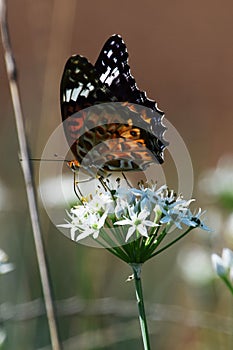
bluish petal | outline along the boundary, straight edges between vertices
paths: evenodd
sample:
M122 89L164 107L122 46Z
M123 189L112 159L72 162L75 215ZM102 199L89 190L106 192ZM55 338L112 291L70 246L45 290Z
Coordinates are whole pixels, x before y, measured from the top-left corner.
M216 254L212 254L211 256L212 262L213 267L216 273L221 277L226 276L228 271L227 270L221 258Z

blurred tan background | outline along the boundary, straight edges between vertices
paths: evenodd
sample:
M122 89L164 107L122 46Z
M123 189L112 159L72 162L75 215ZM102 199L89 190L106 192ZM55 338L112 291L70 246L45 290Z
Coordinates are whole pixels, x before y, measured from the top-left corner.
M19 84L30 151L33 157L40 157L44 147L50 135L60 122L59 88L62 71L67 58L74 53L82 54L94 63L102 46L108 37L114 33L122 35L129 51L131 71L141 89L147 92L148 97L156 100L170 122L176 127L188 147L193 163L195 179L195 193L202 207L206 205L205 196L198 189L198 180L201 174L210 167L215 167L221 155L232 154L233 110L232 98L233 84L233 20L233 1L167 1L100 1L96 2L49 0L36 1L28 0L10 0L8 4L9 29L19 75ZM141 349L138 321L130 312L135 306L133 285L124 282L130 272L129 268L105 251L74 244L62 235L51 223L41 205L40 212L46 251L53 287L54 298L59 301L76 296L81 299L89 311L80 306L72 315L60 311L58 318L60 335L66 349ZM1 119L0 138L1 165L0 184L2 197L0 219L1 230L0 247L5 250L16 267L15 271L1 277L0 292L1 320L7 336L3 349L29 350L34 349L50 349L46 318L44 314L29 317L17 316L15 305L42 298L37 264L35 254L21 169L18 158L18 144L2 49L1 45L0 64L1 83L0 106ZM227 318L232 316L228 309L232 304L229 293L220 282L192 286L183 278L176 262L182 248L187 242L205 246L212 253L211 237L205 232L192 235L144 266L144 286L147 309L151 315L149 326L152 333L152 349L230 349L233 345L232 333L228 329ZM113 298L119 301L128 301L131 308L128 315L112 313L95 313L90 305L93 299ZM39 164L33 164L36 183L38 179ZM12 311L7 318L3 308L6 303ZM191 313L195 310L200 312L200 322ZM162 311L151 309L156 304L162 304ZM171 306L178 306L180 314L175 310ZM222 241L218 236L219 248ZM213 317L216 322L209 324ZM94 334L99 340L94 342Z

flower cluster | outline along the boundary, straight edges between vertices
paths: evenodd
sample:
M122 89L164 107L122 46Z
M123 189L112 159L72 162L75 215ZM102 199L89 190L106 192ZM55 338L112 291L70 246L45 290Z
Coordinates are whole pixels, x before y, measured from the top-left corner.
M193 200L184 200L181 195L177 196L174 192L169 190L166 185L157 188L156 184L149 184L147 187L142 184L137 188L122 187L118 184L115 188L110 188L106 185L104 191L102 188L97 191L95 195L84 199L78 204L72 207L67 214L69 218L65 223L57 226L70 229L71 240L78 241L90 236L96 240L104 233L106 228L111 228L115 233L115 237L121 245L138 239L142 239L144 243L154 250L165 236L169 232L174 228L182 230L186 227L186 233L194 228L198 227L204 230L209 230L200 218L202 213L201 209L193 213L189 207Z

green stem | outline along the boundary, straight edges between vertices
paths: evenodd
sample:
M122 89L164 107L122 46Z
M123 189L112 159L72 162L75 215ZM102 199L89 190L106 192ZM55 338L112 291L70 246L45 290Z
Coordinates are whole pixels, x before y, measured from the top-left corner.
M227 277L223 276L222 279L225 283L229 289L232 295L233 295L233 287L231 283L228 279Z
M174 244L188 234L191 230L195 228L196 227L191 227L182 234L171 242L169 243L159 250L155 252L156 253L150 255L150 259L151 258L159 254L163 251L165 250Z
M140 325L142 337L143 342L144 350L151 350L150 346L148 329L147 324L145 311L144 304L142 287L141 278L141 264L130 264L133 270L134 276L135 288L138 307Z

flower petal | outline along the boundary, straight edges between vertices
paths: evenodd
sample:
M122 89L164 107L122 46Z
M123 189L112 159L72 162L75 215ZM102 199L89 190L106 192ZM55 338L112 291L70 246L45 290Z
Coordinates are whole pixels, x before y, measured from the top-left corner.
M215 271L220 277L228 275L227 274L227 270L224 264L223 263L222 259L217 254L213 254L211 255L212 263L213 267Z
M130 237L132 236L135 231L136 227L135 229L135 226L131 226L128 230L128 233L127 233L125 241L127 242Z
M231 268L233 265L233 253L230 249L226 248L224 248L222 252L222 258L223 262L226 267Z
M140 223L137 227L138 232L143 236L148 238L148 235L147 230L145 226L141 224Z

